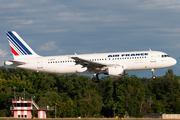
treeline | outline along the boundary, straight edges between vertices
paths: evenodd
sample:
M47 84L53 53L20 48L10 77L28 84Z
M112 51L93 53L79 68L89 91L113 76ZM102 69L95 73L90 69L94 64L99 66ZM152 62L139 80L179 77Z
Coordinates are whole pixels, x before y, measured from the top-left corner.
M114 114L123 117L125 116L140 117L147 113L180 113L180 76L173 75L173 70L169 69L163 77L158 77L154 80L150 78L140 78L135 75L130 75L126 74L126 76L121 78L109 77L101 78L99 83L92 83L90 76L84 76L75 74L69 75L59 75L55 74L39 73L31 71L19 69L0 67L0 117L6 117L13 116L13 112L9 110L12 105L12 99L14 99L14 89L16 96L24 97L24 89L25 91L25 99L33 98L36 103L41 107L49 106L53 108L57 102L57 117L79 117L77 116L86 117L114 117ZM55 111L47 111L47 117L55 117ZM37 116L37 111L33 113L33 116Z

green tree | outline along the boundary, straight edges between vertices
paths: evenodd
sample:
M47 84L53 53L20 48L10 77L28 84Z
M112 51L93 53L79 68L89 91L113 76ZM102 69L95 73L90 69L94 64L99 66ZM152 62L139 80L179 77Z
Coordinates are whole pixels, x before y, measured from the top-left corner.
M57 102L57 113L58 117L77 117L76 112L77 114L77 104L73 102L74 101L70 99L65 102Z

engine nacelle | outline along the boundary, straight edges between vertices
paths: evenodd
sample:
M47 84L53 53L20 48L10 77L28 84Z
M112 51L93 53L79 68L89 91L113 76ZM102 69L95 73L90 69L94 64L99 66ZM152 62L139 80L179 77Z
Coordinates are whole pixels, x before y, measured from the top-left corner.
M114 76L117 77L121 77L125 75L125 72L123 68L121 67L123 66L114 66L112 67L108 67L108 75Z

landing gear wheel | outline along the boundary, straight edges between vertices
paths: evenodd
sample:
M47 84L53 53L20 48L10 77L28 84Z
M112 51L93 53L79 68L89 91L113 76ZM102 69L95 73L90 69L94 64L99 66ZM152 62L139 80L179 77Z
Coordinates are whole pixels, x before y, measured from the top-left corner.
M93 76L92 80L94 83L98 83L99 81L99 79L98 74L94 74L94 78Z
M156 78L155 74L154 76L153 74L152 79L155 80Z
M155 80L156 78L155 74L154 76L155 70L153 69L151 69L153 77L152 75L152 79Z

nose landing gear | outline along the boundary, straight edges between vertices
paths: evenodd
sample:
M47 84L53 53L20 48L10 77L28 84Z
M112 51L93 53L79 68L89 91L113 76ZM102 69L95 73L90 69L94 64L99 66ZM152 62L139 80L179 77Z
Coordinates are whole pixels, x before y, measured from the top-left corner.
M154 79L155 81L156 77L155 74L154 76L155 70L153 69L151 69L153 77L152 75L152 79Z

